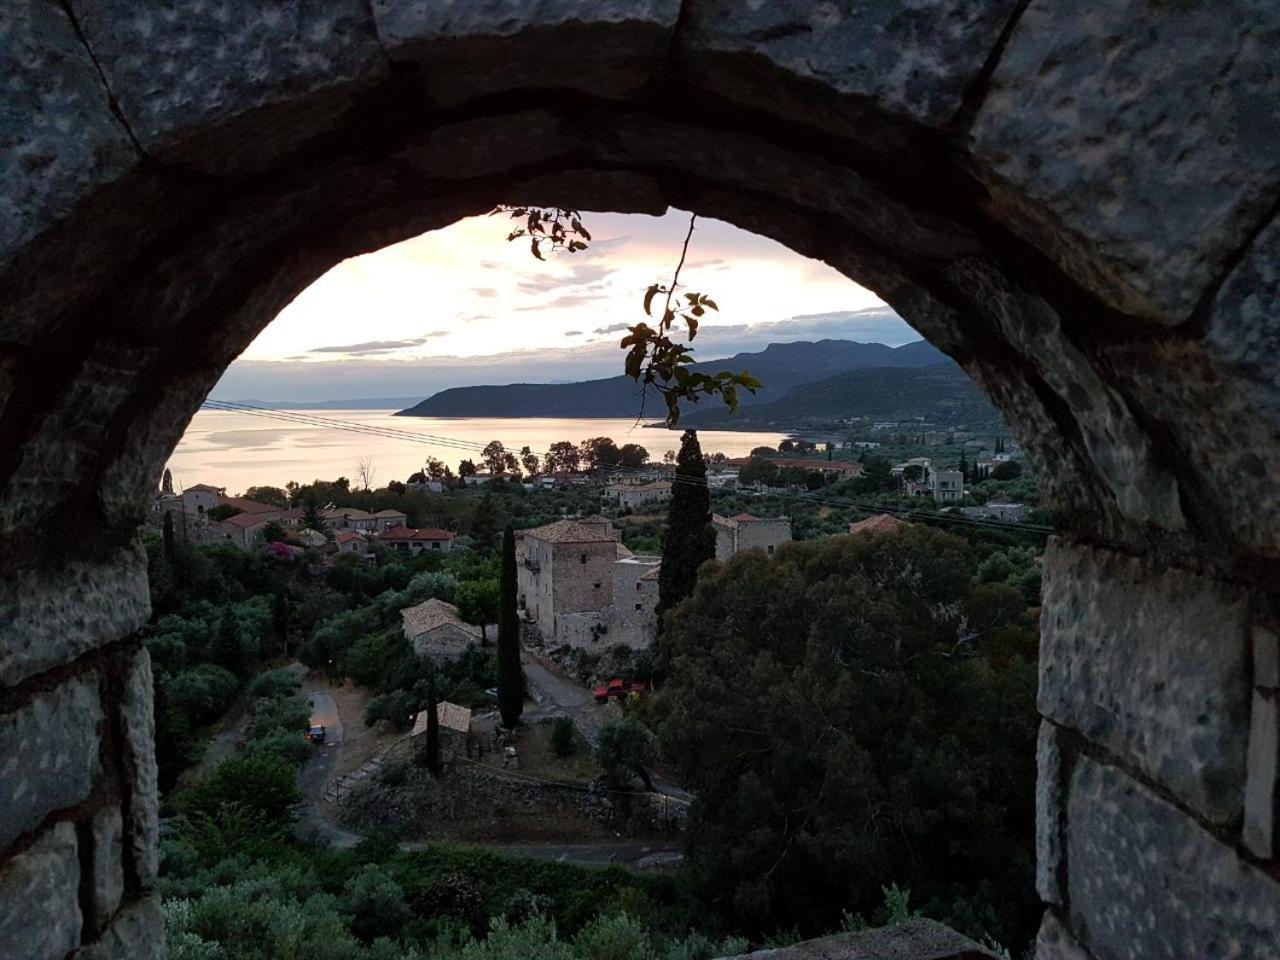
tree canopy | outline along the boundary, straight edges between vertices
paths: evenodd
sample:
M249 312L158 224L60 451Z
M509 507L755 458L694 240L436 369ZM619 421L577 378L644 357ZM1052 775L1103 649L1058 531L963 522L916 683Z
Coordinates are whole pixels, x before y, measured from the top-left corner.
M758 918L814 930L830 926L843 909L870 910L884 885L897 882L936 904L930 915L948 917L965 929L981 928L1006 943L1027 939L1038 911L1031 884L1037 632L1018 592L1002 584L975 585L976 559L965 540L918 525L893 534L842 537L793 545L772 559L748 551L709 571L667 625L666 640L674 660L658 709L661 748L699 798L690 832L690 862L700 886L713 904L749 927Z

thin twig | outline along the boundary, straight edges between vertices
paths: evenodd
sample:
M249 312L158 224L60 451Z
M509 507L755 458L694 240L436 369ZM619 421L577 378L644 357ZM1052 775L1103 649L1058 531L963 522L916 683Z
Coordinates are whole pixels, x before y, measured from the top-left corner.
M672 282L667 292L663 315L662 324L664 330L668 325L667 317L671 313L670 306L671 300L675 293L680 273L685 261L696 219L696 214L691 214L688 230L682 246L681 254L677 265L675 269Z

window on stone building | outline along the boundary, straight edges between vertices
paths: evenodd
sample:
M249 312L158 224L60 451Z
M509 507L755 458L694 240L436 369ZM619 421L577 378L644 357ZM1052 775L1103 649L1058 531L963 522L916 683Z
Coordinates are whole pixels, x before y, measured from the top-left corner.
M599 582L595 582L593 586L594 589L601 589L603 583Z
M583 552L580 556L580 564L587 564L587 554Z

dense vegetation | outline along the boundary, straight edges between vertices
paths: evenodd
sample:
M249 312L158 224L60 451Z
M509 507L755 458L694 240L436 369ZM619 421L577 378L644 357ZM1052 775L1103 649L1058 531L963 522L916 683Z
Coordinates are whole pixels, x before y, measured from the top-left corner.
M1030 938L1039 911L1032 885L1036 658L1038 586L1030 553L986 548L986 559L962 539L922 526L891 534L836 538L784 547L773 560L750 552L704 572L692 597L672 613L666 635L675 656L666 687L652 713L662 749L697 796L689 847L693 886L736 928L753 933L794 926L805 932L831 928L845 910L870 910L888 883L911 888L930 914L971 933L1014 945Z
M149 543L155 615L145 634L156 672L157 742L166 817L163 872L172 956L181 960L251 960L294 957L415 960L419 957L697 958L738 952L746 941L778 942L902 915L908 887L921 910L977 936L1024 944L1036 911L1029 873L1039 543L1016 530L959 527L953 535L920 524L902 534L796 543L770 561L752 554L704 568L694 591L664 622L675 660L660 698L635 705L603 735L597 757L615 789L646 782L660 754L698 795L685 873L659 879L438 849L409 854L375 841L349 853L309 849L290 839L298 807L297 770L311 753L302 736L308 715L293 672L277 668L292 658L373 691L365 721L402 726L435 697L492 708L487 689L499 685L495 647L483 646L440 671L414 657L400 630L399 609L433 596L455 603L472 623L493 623L501 609L500 531L598 509L597 490L528 491L508 482L432 496L389 489L354 493L340 483L253 491L259 499L388 506L466 534L452 553L409 557L376 549L373 560L275 557L217 544L189 547L168 534ZM842 533L865 509L715 491L710 508L720 513L789 514L800 539ZM823 494L901 503L882 457L863 457L868 478L820 487ZM179 779L202 755L206 739L229 709L242 718L243 737L227 758ZM623 515L618 522L632 548L658 552L666 531L665 517ZM627 677L652 677L655 657L645 652L608 665ZM999 497L1028 479L983 479Z

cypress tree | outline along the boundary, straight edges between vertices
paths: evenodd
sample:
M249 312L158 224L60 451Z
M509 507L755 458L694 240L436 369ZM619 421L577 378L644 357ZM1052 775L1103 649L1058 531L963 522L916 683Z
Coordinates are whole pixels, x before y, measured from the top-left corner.
M176 547L172 512L165 512L163 523L163 556L167 564L171 567L176 563Z
M659 596L657 608L661 633L662 613L671 609L694 591L698 567L715 556L715 534L711 522L710 494L706 481L706 469L696 431L688 429L682 437L662 547L662 561L659 571Z
M507 524L503 534L501 563L499 631L497 647L498 665L498 694L499 708L503 724L513 729L522 715L524 696L524 680L520 657L519 624L517 609L517 577L514 535L511 525Z
M428 676L428 698L427 709L428 713L426 730L425 761L427 766L433 774L438 773L440 768L440 737L438 713L438 704L434 671Z

